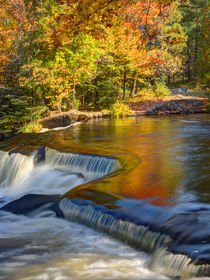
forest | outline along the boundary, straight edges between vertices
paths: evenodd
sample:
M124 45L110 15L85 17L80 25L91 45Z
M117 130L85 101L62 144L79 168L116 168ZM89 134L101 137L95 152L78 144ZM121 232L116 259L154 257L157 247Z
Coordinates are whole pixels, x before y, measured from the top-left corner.
M49 111L67 111L71 109L84 110L103 110L110 109L114 104L124 102L130 98L160 97L170 94L169 88L184 87L194 87L208 91L209 87L208 61L209 49L209 35L208 31L209 15L209 2L204 0L171 1L163 0L51 0L0 0L0 134L15 132L24 132L25 126L29 123L36 123L41 118L47 115Z

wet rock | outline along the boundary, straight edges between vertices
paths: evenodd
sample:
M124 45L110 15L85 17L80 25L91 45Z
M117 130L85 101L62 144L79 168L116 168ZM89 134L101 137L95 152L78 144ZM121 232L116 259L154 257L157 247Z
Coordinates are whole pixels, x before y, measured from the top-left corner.
M78 115L79 117L80 112L76 110L70 110L68 113L69 116L72 122L76 122L78 119Z
M103 116L101 112L95 112L91 114L93 115L93 118L101 118Z
M33 194L29 194L20 198L9 203L1 208L0 209L4 211L10 212L15 214L28 215L36 210L40 209L40 211L44 210L45 211L50 210L54 212L55 212L56 216L61 217L63 217L63 214L58 205L60 201L60 196L56 195L43 195Z
M42 146L37 149L37 153L35 154L34 161L35 164L40 164L38 163L44 162L45 158L45 148L46 147Z
M178 88L176 89L171 89L171 94L169 95L174 95L179 94L176 96L181 97L184 95L189 95L189 91L188 88Z
M111 117L111 112L103 112L102 115L102 117Z

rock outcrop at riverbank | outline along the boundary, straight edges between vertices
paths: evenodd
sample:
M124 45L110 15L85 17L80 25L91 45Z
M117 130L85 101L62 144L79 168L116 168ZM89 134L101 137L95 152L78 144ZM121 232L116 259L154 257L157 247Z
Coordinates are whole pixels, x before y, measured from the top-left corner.
M165 100L155 101L151 101L131 102L129 105L130 107L133 111L133 115L163 115L180 114L184 114L201 113L205 112L204 108L206 100L207 99L201 98L183 98L179 99Z
M133 116L154 115L161 116L175 114L184 114L201 113L205 112L204 108L206 100L205 98L199 98L188 97L184 98L168 100L150 101L130 102L129 106L131 110L129 116ZM40 122L44 128L51 129L59 127L66 127L75 123L76 122L83 122L95 118L110 117L112 112L87 112L72 110L67 112L55 113L52 115L41 120Z
M70 110L72 111L58 113L51 116L45 118L40 121L41 125L42 123L43 128L47 128L50 129L58 127L65 127L73 124L76 122L82 122L86 121L90 119L97 118L108 117L112 116L110 112L101 113L103 112L83 112L75 110Z

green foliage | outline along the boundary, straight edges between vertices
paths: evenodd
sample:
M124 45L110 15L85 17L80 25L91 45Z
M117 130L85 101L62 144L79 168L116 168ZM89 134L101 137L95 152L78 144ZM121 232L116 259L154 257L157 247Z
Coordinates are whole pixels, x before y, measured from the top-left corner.
M164 82L157 82L155 85L155 90L154 95L157 97L162 97L170 95L171 91L170 90L166 85Z
M0 97L3 104L2 108L0 115L1 120L0 125L0 134L3 135L10 133L16 133L21 131L23 132L22 128L31 122L37 122L41 118L47 115L47 108L44 106L37 106L34 99L32 103L32 98L31 94L27 91L18 87L16 90L10 91L6 90L0 90Z
M129 115L130 111L129 106L122 102L118 101L116 103L111 106L111 115L118 118L119 117L125 117Z
M150 100L158 97L159 98L164 97L170 95L171 91L170 90L163 81L158 81L157 83L156 81L154 88L151 84L147 84L143 89L139 91L139 94L141 98L141 100Z
M98 109L102 109L104 108L108 109L116 101L118 93L118 90L112 79L106 79L106 77L100 76L99 76L90 83L91 82L87 82L80 84L77 88L77 95L80 101L80 104L84 107L89 107Z
M37 121L34 121L30 122L22 127L22 128L19 129L18 132L27 133L35 133L39 132L42 128L42 125Z
M208 49L208 42L203 38L209 38L208 32L209 26L209 21L207 24L207 29L203 29L202 25L204 24L203 20L205 16L205 11L209 4L207 0L189 0L181 2L180 9L182 13L182 19L181 24L187 36L187 42L186 46L183 51L182 55L183 73L183 77L186 76L188 81L188 83L193 81L195 84L197 80L202 80L199 78L200 74L200 69L204 75L208 71L206 67L207 62L206 58L202 59L202 49ZM206 78L208 77L204 77L204 81L201 82L205 85L207 81ZM197 65L200 64L200 66Z
M210 62L209 58L210 54L210 39L209 18L209 13L210 3L208 3L204 10L203 8L203 13L201 25L201 30L198 42L199 49L198 52L198 58L196 62L196 69L198 78L198 82L202 87L206 87L210 88Z
M79 109L100 109L112 107L113 116L127 115L128 110L123 103L117 102L123 91L126 98L130 95L134 96L138 92L143 100L166 96L170 93L165 84L161 83L141 89L143 84L149 79L161 80L161 77L168 78L169 85L172 77L177 73L191 82L192 78L206 89L209 82L208 62L209 52L209 43L208 28L209 24L208 9L209 5L206 0L173 1L164 0L160 6L160 0L148 1L121 0L116 1L95 0L93 5L92 0L71 1L35 0L10 0L6 5L4 1L0 1L0 48L0 79L4 88L13 88L14 92L8 96L3 94L0 116L1 133L16 132L25 125L23 131L31 131L36 130L38 119L46 114L46 108L42 105L44 100L49 109L66 111L72 108Z
M146 87L139 91L139 93L141 100L146 100L144 101L152 99L155 97L155 93L152 87L150 86L151 87Z
M112 82L113 81L107 80L101 80L103 81L98 81L97 84L96 91L99 97L97 103L94 105L99 108L110 108L110 106L114 103L116 99L115 99L117 95L117 90Z

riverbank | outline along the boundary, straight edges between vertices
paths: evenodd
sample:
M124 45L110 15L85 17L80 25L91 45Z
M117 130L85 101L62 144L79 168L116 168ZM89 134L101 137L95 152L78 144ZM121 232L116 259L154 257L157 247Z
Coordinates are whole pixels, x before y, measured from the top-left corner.
M114 105L116 110L127 116L143 116L145 115L164 116L176 114L178 115L202 113L209 113L209 98L199 94L193 95L190 91L190 96L188 95L175 94L162 98L151 98L144 101L141 96L137 96L134 98L126 100L124 107L118 109L118 104ZM0 140L4 140L5 138L9 138L20 131L24 133L32 133L43 132L49 129L58 129L66 128L91 119L98 118L116 117L113 111L106 110L98 111L91 111L87 108L86 110L71 110L66 112L50 111L43 107L45 111L44 116L49 115L39 120L33 121L28 123L21 129L15 131L19 123L23 122L22 118L13 117L16 122L13 124L9 118L5 119L9 124L4 124L4 115L2 115L0 126L3 124L2 129L0 129ZM121 107L121 103L119 103L119 107ZM126 110L123 110L125 106Z
M180 114L182 115L187 114L206 113L208 112L206 108L208 102L208 98L202 98L190 96L175 96L171 97L166 97L163 99L157 99L141 101L134 98L133 100L126 103L129 107L130 111L127 116L138 116L151 115L164 116L176 114ZM66 127L74 124L77 122L82 122L87 121L91 119L97 118L112 117L111 111L103 111L95 112L85 111L71 110L67 112L50 112L50 116L47 117L40 120L40 123L44 129L52 129L58 127Z
M142 115L160 115L181 114L186 114L203 113L203 112L207 113L207 109L206 107L208 102L208 98L204 98L189 96L181 96L177 95L179 96L174 96L172 97L170 96L163 99L156 100L140 101L134 101L129 103L129 106L133 112L138 112L139 114L142 113Z

